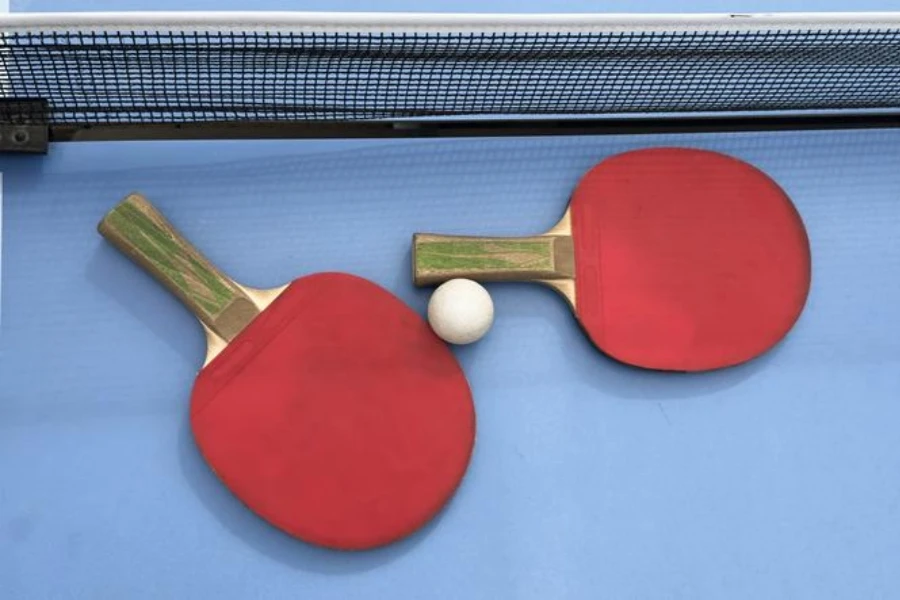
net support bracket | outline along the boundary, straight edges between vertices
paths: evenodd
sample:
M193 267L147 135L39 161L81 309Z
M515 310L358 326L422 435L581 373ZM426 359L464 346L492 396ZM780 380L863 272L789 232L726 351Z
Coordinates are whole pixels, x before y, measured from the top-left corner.
M0 99L0 153L28 153L47 154L49 145L48 104L45 100L36 100Z

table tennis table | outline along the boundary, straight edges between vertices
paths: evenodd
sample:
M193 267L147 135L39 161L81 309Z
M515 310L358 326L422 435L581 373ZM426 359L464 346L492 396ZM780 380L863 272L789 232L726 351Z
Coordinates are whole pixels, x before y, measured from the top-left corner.
M2 226L0 286L0 599L29 600L56 598L579 599L897 598L900 594L900 295L900 128L874 128L797 131L738 131L546 136L366 139L294 139L85 142L55 145L44 155L0 155ZM204 351L203 332L175 299L102 240L95 227L105 211L132 190L145 194L224 270L246 283L268 288L303 272L346 270L379 282L423 314L431 291L410 283L410 237L418 231L522 235L541 231L555 221L576 178L606 155L656 145L693 146L731 154L760 167L788 191L809 229L814 279L805 313L786 340L762 358L732 369L686 376L635 370L605 359L585 339L567 308L548 288L511 284L490 285L497 317L490 333L474 345L454 348L472 386L478 413L478 440L470 469L456 497L434 522L403 542L359 555L335 552L298 543L261 521L224 490L196 452L188 425L186 397ZM100 0L11 0L12 13L64 10L257 10L543 12L738 12L900 9L896 0L855 3L693 0L590 3L490 0L385 0L377 6L350 0L287 2Z

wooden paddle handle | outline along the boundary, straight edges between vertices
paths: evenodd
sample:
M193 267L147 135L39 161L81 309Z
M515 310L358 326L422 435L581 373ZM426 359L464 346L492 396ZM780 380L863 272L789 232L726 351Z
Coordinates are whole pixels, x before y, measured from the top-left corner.
M150 273L182 301L201 321L227 343L260 311L239 286L220 272L195 248L140 194L131 194L107 213L98 225L98 230L102 236Z
M542 281L558 279L571 279L574 275L572 243L571 237L566 235L546 235L518 238L453 236L429 234L415 234L413 238L413 279L416 286L432 285L454 278L464 278L480 281Z

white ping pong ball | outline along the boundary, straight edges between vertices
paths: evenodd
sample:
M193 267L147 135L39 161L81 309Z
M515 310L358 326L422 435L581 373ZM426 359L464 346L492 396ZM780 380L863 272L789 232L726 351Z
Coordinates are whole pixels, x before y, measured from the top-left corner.
M449 343L459 345L469 344L482 338L493 324L494 310L492 298L486 289L478 283L468 279L453 279L443 283L433 292L428 305L428 320L432 328L439 337Z

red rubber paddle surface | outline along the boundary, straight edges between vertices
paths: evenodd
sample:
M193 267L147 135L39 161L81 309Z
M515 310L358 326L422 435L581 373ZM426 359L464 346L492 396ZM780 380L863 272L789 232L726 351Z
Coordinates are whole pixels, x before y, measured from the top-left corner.
M676 148L655 148L623 153L597 164L580 182L570 202L575 260L576 316L594 343L604 352L625 363L662 370L693 371L726 367L746 361L769 349L786 335L801 314L809 291L811 272L809 244L803 223L786 193L761 170L734 158L710 151Z
M465 473L474 445L475 417L469 385L451 351L410 307L372 282L347 274L322 273L297 279L197 376L191 402L191 422L197 446L217 476L252 510L285 532L317 545L356 551L388 544L413 532L434 516L453 495Z

